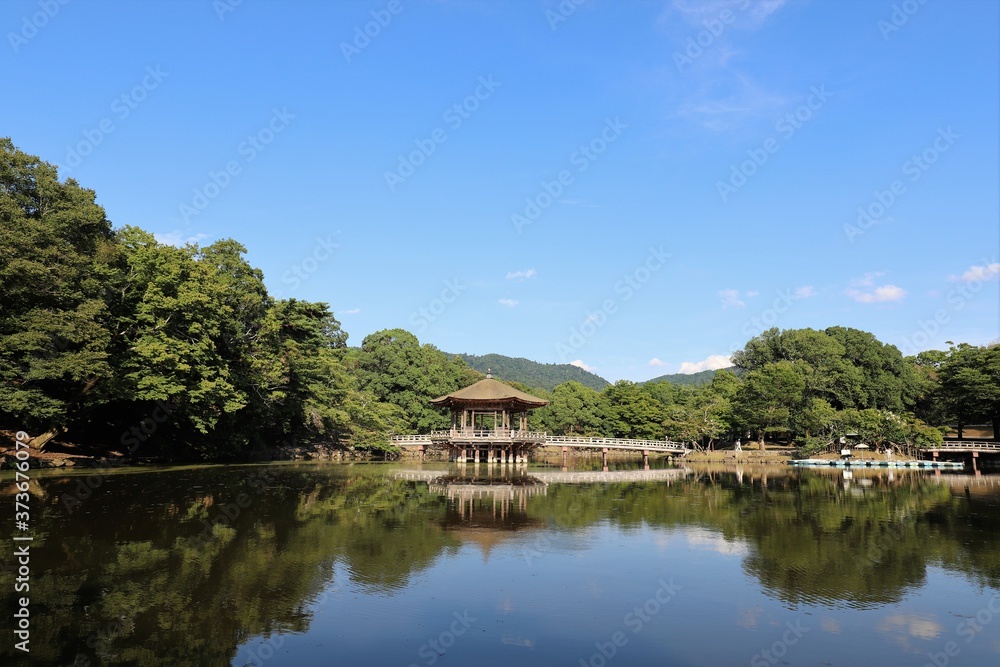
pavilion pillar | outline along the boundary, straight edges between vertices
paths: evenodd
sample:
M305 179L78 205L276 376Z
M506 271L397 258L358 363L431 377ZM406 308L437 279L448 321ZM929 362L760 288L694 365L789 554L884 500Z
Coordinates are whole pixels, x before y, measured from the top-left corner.
M494 462L494 450L491 445L491 447L487 450L487 463L489 464L493 464Z
M461 452L458 463L465 463L467 458L467 452L466 448L462 447Z
M480 461L480 450L478 446L473 449L474 455L474 463L479 463Z

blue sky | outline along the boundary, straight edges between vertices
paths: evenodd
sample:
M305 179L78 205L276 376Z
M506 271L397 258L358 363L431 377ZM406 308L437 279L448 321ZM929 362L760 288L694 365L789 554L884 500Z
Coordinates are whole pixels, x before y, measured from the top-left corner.
M1000 338L1000 211L998 207L998 32L1000 5L994 1L682 0L643 3L593 0L302 2L211 0L124 2L37 0L0 3L4 87L0 133L95 191L115 225L139 225L171 243L237 238L276 295L329 302L354 345L381 328L403 327L447 352L499 353L547 362L578 362L612 381L723 366L732 352L765 328L849 326L867 330L909 354L955 341L983 344Z

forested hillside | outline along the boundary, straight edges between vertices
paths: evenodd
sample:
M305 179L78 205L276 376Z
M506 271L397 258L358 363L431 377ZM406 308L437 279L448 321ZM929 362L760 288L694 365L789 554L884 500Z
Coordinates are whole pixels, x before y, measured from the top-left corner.
M159 455L179 459L233 460L286 443L322 443L358 449L386 449L391 433L426 432L449 425L448 416L428 404L430 399L476 382L484 368L551 402L531 415L531 427L555 433L677 440L709 446L738 437L791 442L807 451L824 447L845 433L857 433L875 446L890 442L924 446L940 442L945 424L989 423L1000 430L1000 346L953 345L948 351L927 351L908 358L867 332L844 327L764 331L733 355L734 369L714 372L706 385L684 386L671 382L607 382L574 366L536 363L497 355L464 358L444 353L401 328L372 333L356 348L347 347L348 336L327 304L272 297L260 271L245 261L245 248L233 239L180 248L160 243L149 233L131 225L113 226L91 192L72 179L60 181L54 166L17 150L9 139L0 139L0 430L30 432L36 447L57 436L127 455Z
M559 384L570 381L574 381L598 391L610 385L608 381L595 374L570 364L545 364L518 357L517 358L496 354L489 354L480 356L461 353L460 357L472 368L484 374L490 369L496 379L518 382L533 387L551 390Z
M707 370L689 374L675 373L658 376L647 381L647 383L668 382L676 385L687 386L703 386L710 383L718 371L716 370ZM734 367L730 367L722 370L734 371Z

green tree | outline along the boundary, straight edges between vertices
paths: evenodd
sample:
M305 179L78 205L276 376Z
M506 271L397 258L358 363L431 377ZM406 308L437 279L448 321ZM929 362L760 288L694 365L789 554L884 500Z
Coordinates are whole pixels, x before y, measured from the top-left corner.
M0 418L30 432L49 429L33 443L39 446L69 425L73 419L107 400L108 381L111 374L109 316L103 285L116 273L116 256L111 227L102 208L95 203L95 192L80 187L73 179L59 183L56 167L15 148L8 137L0 139Z
M983 421L993 424L994 438L1000 438L1000 343L989 346L976 346L961 344L951 348L947 357L940 366L940 393L951 414L957 419L960 439L965 424Z
M606 408L604 397L593 389L575 381L569 381L557 385L552 392L549 405L536 411L538 421L546 430L555 435L604 435L604 415Z
M803 362L794 363L785 359L749 372L745 375L735 397L734 415L737 422L746 428L757 433L760 448L764 449L764 436L769 433L785 433L790 430L792 413L801 405L806 384L804 366Z

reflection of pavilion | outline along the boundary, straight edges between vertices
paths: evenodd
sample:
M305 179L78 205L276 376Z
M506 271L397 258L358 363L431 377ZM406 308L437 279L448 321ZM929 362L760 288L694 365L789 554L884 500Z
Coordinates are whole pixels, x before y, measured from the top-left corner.
M488 519L490 523L498 522L502 525L515 515L525 517L527 513L527 502L530 497L546 494L548 484L529 476L518 476L507 479L499 478L472 478L456 476L438 478L428 483L429 491L443 495L453 502L460 522L467 518L476 522Z

